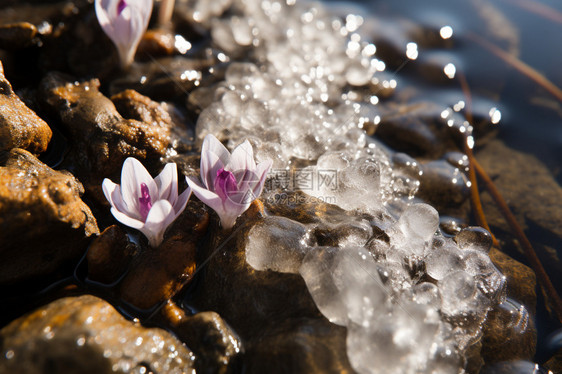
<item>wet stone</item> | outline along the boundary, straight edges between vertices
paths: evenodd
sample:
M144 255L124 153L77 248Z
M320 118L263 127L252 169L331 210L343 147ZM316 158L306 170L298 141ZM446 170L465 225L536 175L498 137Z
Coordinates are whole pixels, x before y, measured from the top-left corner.
M488 231L483 228L479 227L466 227L459 232L455 237L455 241L461 249L475 249L484 253L489 253L491 249L493 243L491 235Z
M81 257L89 241L88 237L99 233L96 221L89 208L79 197L84 191L81 184L68 172L55 171L43 164L27 151L19 149L14 149L8 154L3 155L0 168L0 286L6 286L18 282L47 276L52 277L64 265Z
M33 44L34 38L38 32L36 26L27 22L22 22L18 23L0 25L0 49L11 49L24 48Z
M141 40L137 49L137 55L146 59L150 59L156 57L173 55L176 51L175 44L175 34L159 29L147 30Z
M455 73L450 71L448 76L443 69L448 65L452 63L455 66L459 66L456 56L450 52L444 52L440 50L435 51L428 51L422 54L415 64L415 73L420 77L435 85L446 85L444 84L454 85L455 81L453 80Z
M544 365L547 370L551 370L554 373L558 373L562 372L562 351L560 348Z
M191 129L185 125L188 121L174 105L173 103L163 102L159 103L131 89L129 89L112 96L111 99L122 116L127 119L132 119L163 128L169 129L170 133L170 137L169 146L174 149L168 153L172 155L179 154L181 159L183 153L189 152L193 151L193 133ZM173 162L168 159L167 162Z
M66 6L61 6L61 1L54 0L48 1L27 1L23 2L19 1L7 1L3 2L4 6L0 15L0 24L4 24L28 22L36 26L40 25L42 22L65 15L69 15L76 6L73 4L66 4ZM73 3L77 3L80 1L76 1Z
M0 372L9 373L31 374L52 372L73 374L138 373L147 372L167 374L195 373L194 365L195 355L176 338L167 331L157 328L147 328L124 318L108 303L92 295L60 299L14 321L0 331Z
M173 302L168 302L162 310L161 314L164 319L164 323L172 327L176 335L180 339L193 350L197 357L195 364L198 373L221 374L232 372L231 368L239 357L244 352L244 348L240 339L236 333L226 322L220 315L212 311L200 312L193 315L186 315L185 311L177 306Z
M542 367L534 362L522 360L512 360L484 366L480 372L480 374L552 374L552 372L547 369Z
M96 18L94 6L87 0L61 1L54 0L30 3L30 1L19 1L10 6L3 8L0 17L0 23L17 23L28 22L36 28L37 33L33 41L32 47L38 46L35 50L29 49L24 52L36 52L38 56L34 55L27 63L32 63L31 68L38 70L42 73L50 71L66 72L86 77L96 76L102 79L108 76L115 69L118 64L117 52L109 39L103 32Z
M153 101L148 97L140 94L133 90L129 89L114 95L111 98L117 110L124 118L136 120L161 127L165 127L171 125L172 119L170 115L162 105Z
M451 211L460 206L468 198L470 191L467 185L467 179L464 173L459 169L442 160L426 162L421 165L422 174L420 177L420 187L418 196L426 201L440 211L445 210Z
M155 100L161 100L181 102L188 94L192 90L200 83L204 75L208 75L208 69L218 61L212 56L208 56L200 58L189 58L174 56L176 57L165 57L154 61L140 62L133 65L122 78L115 79L111 82L110 91L113 95L127 89L133 89L144 95L148 96Z
M550 167L544 164L534 156L508 148L505 144L498 140L494 140L487 143L482 149L477 151L476 156L482 166L487 172L511 209L520 225L527 235L551 279L553 284L562 284L562 263L556 253L556 248L562 248L562 188L554 178ZM481 194L483 208L487 215L487 219L491 229L500 240L505 240L507 245L512 242L511 231L504 218L495 207L495 203L487 192ZM517 248L510 246L507 250L518 252ZM509 173L501 172L508 169Z
M146 248L135 255L128 268L128 272L118 286L118 293L123 300L137 308L146 310L151 308L173 296L192 280L196 269L196 252L199 240L205 235L209 220L208 215L199 204L189 204L187 208L170 227L165 234L163 243L157 248ZM141 240L145 240L144 236Z
M41 97L47 110L60 119L65 129L70 135L70 150L61 167L71 170L83 183L88 193L101 203L107 203L100 187L104 178L119 180L122 164L127 157L134 157L140 160L155 159L165 155L169 140L170 127L165 123L148 123L122 117L116 109L114 104L98 90L100 83L96 79L79 83L58 74L49 74L41 83Z
M533 270L527 266L515 260L497 249L492 248L489 254L492 261L495 265L507 279L507 296L524 305L531 314L535 316L537 302L536 287L537 283L535 274Z
M448 127L441 115L444 108L436 104L427 102L420 102L405 106L393 104L381 106L381 120L376 133L377 137L397 151L407 152L411 157L422 156L426 158L435 159L439 158L448 151L459 150L454 140L455 132Z
M304 318L282 321L279 325L265 331L246 348L244 372L253 374L266 373L278 374L287 373L355 373L348 362L345 343L346 329L330 323L324 319L313 319Z
M14 148L20 148L25 149L36 155L45 151L52 136L52 132L49 126L20 100L20 99L14 92L11 85L5 77L1 61L0 62L0 151L8 151Z
M537 332L534 325L533 318L524 306L508 298L505 302L496 306L488 313L488 317L484 329L484 333L481 353L484 360L487 364L518 359L532 359L535 353L537 341Z
M88 279L97 282L104 284L111 284L118 280L121 275L123 275L135 253L138 249L127 237L125 232L118 225L112 225L104 230L99 237L95 239L88 249L86 258L88 266Z

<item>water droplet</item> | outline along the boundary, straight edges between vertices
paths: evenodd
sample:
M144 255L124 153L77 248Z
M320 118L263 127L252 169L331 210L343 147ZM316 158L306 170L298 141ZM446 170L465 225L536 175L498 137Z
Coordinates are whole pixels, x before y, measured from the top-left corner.
M79 347L84 346L85 342L86 342L86 338L84 336L80 336L76 341L76 343Z
M440 35L443 39L447 39L451 38L453 34L453 30L452 27L447 25L448 26L443 26L440 30Z
M417 59L418 56L418 54L419 56L417 43L411 42L409 42L406 47L406 55L409 59L413 60Z
M456 68L454 64L450 63L448 63L444 68L444 72L446 76L450 79L453 79L455 76L456 72Z

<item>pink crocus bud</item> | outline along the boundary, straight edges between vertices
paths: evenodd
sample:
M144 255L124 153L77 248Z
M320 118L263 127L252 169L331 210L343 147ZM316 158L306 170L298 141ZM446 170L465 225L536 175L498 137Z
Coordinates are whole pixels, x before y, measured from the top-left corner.
M116 184L107 178L103 180L102 188L105 196L110 203L113 216L120 222L128 226L141 231L148 239L151 246L156 247L161 244L166 229L179 215L185 208L192 190L188 188L178 196L178 186L177 167L175 163L168 163L159 175L153 179L141 163L133 158L127 158L123 165L121 176L121 185Z
M197 197L204 203L213 209L219 216L223 228L227 229L233 227L237 217L241 215L262 192L267 174L272 164L272 160L266 160L257 165L254 160L253 149L251 145L247 140L234 149L232 155L217 138L210 134L205 137L202 147L200 169L201 181L192 177L186 178L189 185Z
M122 67L126 69L133 61L136 50L141 39L147 28L152 11L153 4L153 0L95 0L95 9L98 20L103 30L115 45L118 51Z

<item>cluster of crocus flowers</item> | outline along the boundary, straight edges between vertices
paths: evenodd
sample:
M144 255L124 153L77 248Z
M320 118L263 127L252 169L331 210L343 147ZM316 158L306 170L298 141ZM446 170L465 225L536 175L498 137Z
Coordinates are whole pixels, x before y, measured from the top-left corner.
M199 199L218 213L223 228L227 229L232 227L237 219L262 192L267 174L272 164L271 159L255 165L252 146L246 141L234 149L232 155L213 135L208 135L203 141L201 157L201 182L194 178L186 178L189 187L178 196L177 164L168 163L159 175L153 179L141 163L133 158L127 158L123 165L121 176L121 186L106 178L103 182L102 189L111 206L111 212L118 221L143 233L153 248L159 246L163 240L166 229L181 213L185 208L192 190Z
M133 61L136 50L141 39L147 28L152 11L153 4L153 0L95 0L95 7L96 13L99 23L103 30L115 45L118 51L122 67L126 69Z

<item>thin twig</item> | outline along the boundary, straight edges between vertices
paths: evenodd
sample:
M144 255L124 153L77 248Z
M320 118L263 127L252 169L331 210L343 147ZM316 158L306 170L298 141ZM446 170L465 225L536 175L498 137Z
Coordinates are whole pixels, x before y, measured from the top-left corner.
M475 169L476 160L473 154L472 150L465 141L464 149L469 161L469 179L471 182L471 187L470 191L471 195L471 202L478 225L482 226L490 233L494 247L499 248L499 243L490 228L485 217L479 193Z
M468 146L468 143L465 138L464 145L464 151L468 158L469 164L468 176L471 183L470 191L471 197L471 204L477 224L487 230L491 235L494 247L499 248L499 244L496 238L493 234L487 222L483 209L480 197L476 175L474 168L474 156L471 147ZM473 122L472 109L472 98L471 91L465 76L461 71L457 74L463 92L465 97L465 115L468 122L472 124Z
M561 323L562 321L562 301L540 261L530 242L517 222L515 217L493 182L475 158L473 164L477 173L482 179L495 202L506 219L510 227L520 243L531 266L535 272L546 296L547 301L551 306Z
M551 94L562 103L562 90L554 84L543 75L532 67L523 62L480 36L474 33L468 33L467 37L493 54L535 82Z

